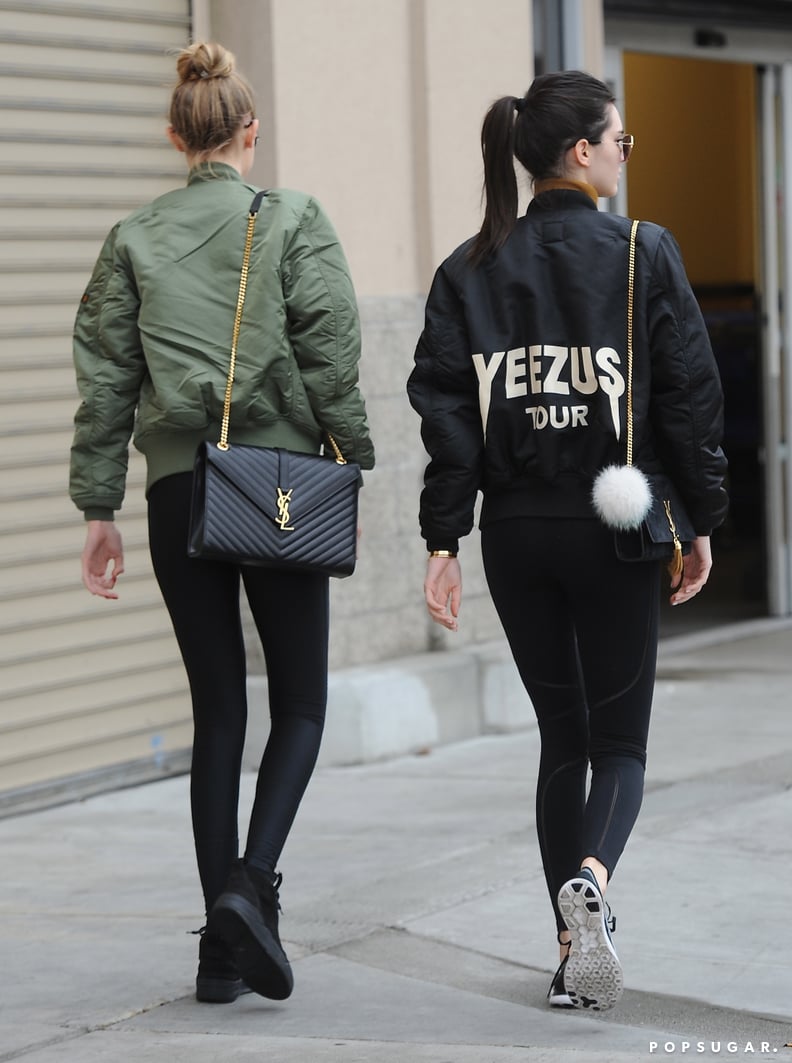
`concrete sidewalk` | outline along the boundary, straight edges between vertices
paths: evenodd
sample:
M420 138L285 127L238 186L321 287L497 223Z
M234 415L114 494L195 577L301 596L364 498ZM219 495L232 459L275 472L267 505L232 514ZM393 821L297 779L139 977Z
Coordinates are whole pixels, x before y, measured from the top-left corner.
M618 917L617 943L628 987L617 1009L602 1016L547 1010L544 998L556 960L554 928L538 857L533 810L538 744L536 732L476 738L415 756L354 768L323 767L315 775L283 859L282 936L295 968L296 989L282 1004L249 995L228 1006L198 1005L193 997L201 907L189 825L188 780L182 777L0 821L0 1059L42 1063L178 1063L258 1059L279 1063L511 1063L515 1061L629 1061L671 1057L792 1059L792 975L788 958L792 936L792 628L767 622L726 635L662 644L644 809L608 896ZM249 809L255 779L245 775L242 808Z

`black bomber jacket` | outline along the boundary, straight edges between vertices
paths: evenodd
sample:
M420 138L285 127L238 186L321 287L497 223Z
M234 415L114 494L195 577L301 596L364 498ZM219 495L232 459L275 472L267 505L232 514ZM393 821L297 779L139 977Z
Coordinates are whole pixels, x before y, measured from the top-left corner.
M467 257L472 240L460 246L437 270L427 301L425 321L408 384L409 400L422 418L421 433L429 457L420 509L421 530L429 549L456 549L459 538L472 530L477 492L484 493L479 525L517 515L595 517L590 497L594 477L604 465L625 463L627 295L630 220L600 211L585 190L555 189L537 195L500 250L474 268ZM663 470L677 483L698 535L708 535L725 517L722 390L707 332L673 236L659 225L642 222L638 229L635 277L633 377L634 463L648 472Z

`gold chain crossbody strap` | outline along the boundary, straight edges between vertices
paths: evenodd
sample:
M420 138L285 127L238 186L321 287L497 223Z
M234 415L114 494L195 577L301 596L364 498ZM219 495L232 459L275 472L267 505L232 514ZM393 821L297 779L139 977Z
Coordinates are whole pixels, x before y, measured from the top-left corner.
M633 463L633 394L632 390L633 370L633 323L636 239L639 220L634 220L631 227L629 253L628 278L627 327L627 395L626 408L627 424L626 428L627 444L626 464L631 467Z
M225 393L220 439L217 445L218 449L225 451L229 449L228 436L230 417L231 399L235 370L238 341L246 292L252 245L258 209L259 197L257 196L253 203L248 217L246 237L232 337L229 368Z
M634 220L631 227L630 238L628 275L627 332L627 466L633 466L633 408L632 391L633 369L633 324L636 240L639 221ZM672 536L674 554L670 565L672 579L681 579L684 569L684 562L681 543L669 500L663 499L663 506Z
M224 452L229 449L228 439L232 391L235 372L238 342L245 299L256 219L261 202L267 192L260 192L255 196L248 215L247 228L231 344L230 361L225 392L220 437L216 447ZM327 432L327 437L334 451L335 459L338 464L347 464L334 438Z

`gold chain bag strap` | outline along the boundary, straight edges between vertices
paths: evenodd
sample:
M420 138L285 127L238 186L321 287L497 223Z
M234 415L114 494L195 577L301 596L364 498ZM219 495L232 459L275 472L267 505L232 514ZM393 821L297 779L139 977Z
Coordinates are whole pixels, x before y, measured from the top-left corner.
M335 458L278 448L230 444L231 401L257 215L266 192L258 192L249 211L232 338L219 442L204 442L198 449L194 468L188 551L190 557L316 573L339 577L353 573L356 561L360 467L345 460L334 438L326 433Z
M645 473L634 465L633 349L636 245L639 220L633 220L630 232L628 268L627 318L626 443L626 465L605 467L596 477L592 494L594 508L604 523L613 528L617 556L626 561L657 560L668 562L672 578L676 582L680 581L684 570L684 554L688 553L695 533L678 491L665 473Z

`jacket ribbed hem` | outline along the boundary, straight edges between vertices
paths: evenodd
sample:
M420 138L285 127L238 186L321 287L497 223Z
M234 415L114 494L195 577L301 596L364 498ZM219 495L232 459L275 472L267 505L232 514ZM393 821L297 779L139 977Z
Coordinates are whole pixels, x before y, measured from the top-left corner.
M515 481L509 489L501 491L485 491L479 524L481 528L501 520L523 517L549 517L579 519L598 519L591 500L591 484L574 477L560 477L554 481L548 482L534 478Z
M169 475L192 471L197 451L201 444L208 439L215 442L219 439L219 431L199 432L160 433L148 435L142 440L136 441L137 448L146 455L147 467L146 495L155 482ZM282 421L269 425L231 431L229 440L231 447L235 444L282 448L305 453L319 453L320 439L318 432Z

